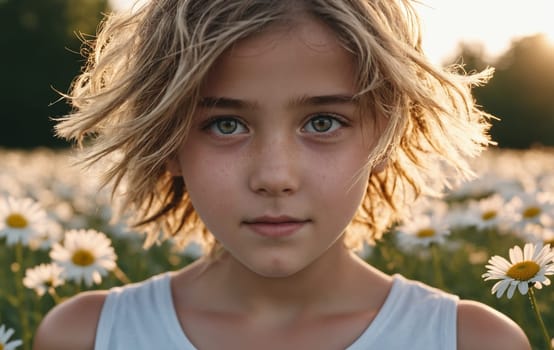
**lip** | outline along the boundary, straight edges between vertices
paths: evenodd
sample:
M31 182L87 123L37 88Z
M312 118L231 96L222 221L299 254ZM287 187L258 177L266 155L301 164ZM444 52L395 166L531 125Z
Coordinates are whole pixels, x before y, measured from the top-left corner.
M308 223L311 221L285 216L264 216L243 222L243 224L255 233L261 236L273 238L292 236Z

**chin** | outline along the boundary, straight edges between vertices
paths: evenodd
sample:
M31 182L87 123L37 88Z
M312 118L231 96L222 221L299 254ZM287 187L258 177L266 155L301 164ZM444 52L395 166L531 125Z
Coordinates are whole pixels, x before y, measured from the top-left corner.
M267 261L257 264L247 266L251 271L262 277L269 278L285 278L290 277L296 274L305 268L306 266L301 264L297 264L291 261L284 261L280 260Z
M273 270L253 271L261 277L267 278L270 279L278 279L287 278L292 276L299 271L282 270L278 270L277 269Z

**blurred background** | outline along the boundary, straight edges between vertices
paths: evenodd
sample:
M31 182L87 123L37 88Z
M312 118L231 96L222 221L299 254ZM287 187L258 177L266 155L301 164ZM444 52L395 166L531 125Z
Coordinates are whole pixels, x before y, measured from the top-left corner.
M496 74L489 84L475 90L476 99L485 110L499 117L500 121L495 121L491 132L500 147L522 149L534 146L554 146L554 21L546 17L550 10L549 0L464 0L426 0L424 5L418 5L424 24L424 41L427 52L435 62L444 65L463 62L467 71L480 70L488 66L496 67ZM0 80L0 103L1 107L0 147L29 149L42 146L60 148L68 145L55 138L52 131L53 123L49 118L63 115L69 111L69 107L56 91L67 92L72 80L84 63L79 35L93 35L104 12L129 8L133 0L0 0Z
M426 5L417 5L423 20L424 47L433 62L443 65L463 62L466 71L481 70L489 66L496 67L496 74L489 84L474 91L477 101L487 111L499 117L490 131L502 150L491 150L475 160L476 179L447 194L443 206L433 201L427 216L447 205L452 234L440 244L412 249L396 234L387 234L375 247L367 249L367 261L387 274L401 273L408 278L419 280L469 299L481 301L506 314L522 326L534 345L542 344L542 335L526 295L515 294L513 299L497 298L490 293L491 282L484 283L481 277L489 257L497 254L505 257L509 248L527 242L554 243L554 205L546 200L554 193L554 148L541 149L540 146L554 146L554 22L551 15L552 0L422 0ZM36 200L46 211L50 220L44 246L10 245L0 234L0 327L15 328L14 338L23 340L22 350L30 350L33 332L41 319L53 305L81 290L81 283L66 282L54 293L41 296L22 284L27 269L49 261L49 250L54 242L62 242L68 229L93 229L107 233L117 253L119 273L110 273L95 289L106 289L184 266L199 256L198 249L178 249L169 241L146 250L142 249L143 236L132 231L122 222L113 222L110 192L106 189L99 191L99 176L70 165L69 152L59 151L69 145L54 137L52 117L63 116L71 109L59 95L66 92L85 62L81 54L81 38L92 39L104 12L129 10L134 0L0 0L0 200L9 195L11 201ZM538 309L543 310L545 323L554 336L554 294L550 287L540 292ZM539 218L544 223L530 231L522 225ZM429 227L412 232L413 237L428 238ZM0 350L11 347L2 345L7 341L0 331ZM0 220L6 217L7 205L0 208ZM502 218L506 219L507 231L496 221ZM519 212L509 210L520 202Z

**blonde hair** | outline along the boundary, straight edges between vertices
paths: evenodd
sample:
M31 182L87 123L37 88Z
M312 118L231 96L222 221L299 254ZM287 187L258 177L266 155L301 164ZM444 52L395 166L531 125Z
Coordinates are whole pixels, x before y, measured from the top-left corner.
M357 63L358 98L367 116L386 118L386 126L368 162L369 166L386 162L385 171L371 175L366 196L346 235L346 244L353 249L379 238L389 225L398 218L406 204L422 193L438 193L450 183L452 172L441 172L450 168L463 177L471 175L466 159L475 156L491 142L487 135L489 116L477 108L471 94L471 87L488 79L491 69L475 75L460 74L460 70L437 68L427 60L422 51L419 19L409 0L151 0L133 13L115 14L106 17L95 41L86 43L89 48L88 62L82 74L77 77L67 97L74 107L72 113L60 119L55 129L60 136L77 141L81 148L86 142L88 151L83 160L85 164L92 164L109 155L119 155L103 171L104 184L113 183L114 191L126 185L119 205L132 214L134 227L148 232L146 244L175 235L183 245L197 232L201 232L208 251L213 253L220 246L207 231L191 204L182 177L172 177L165 166L186 137L200 97L199 88L210 68L222 53L240 40L264 30L273 24L291 25L292 19L304 15L319 19L333 30L346 50L351 52Z

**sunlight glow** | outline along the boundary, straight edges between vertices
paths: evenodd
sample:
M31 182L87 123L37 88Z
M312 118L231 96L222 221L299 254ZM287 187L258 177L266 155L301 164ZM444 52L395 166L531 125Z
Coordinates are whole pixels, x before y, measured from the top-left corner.
M512 41L522 37L540 33L545 33L550 43L554 46L554 22L551 17L553 0L448 0L420 0L425 5L415 4L420 13L424 27L424 47L431 59L438 63L450 58L456 51L459 42L474 43L479 43L483 45L485 55L489 58L495 58L502 54L510 45ZM110 4L117 10L129 8L136 0L110 0ZM138 0L144 2L149 0Z
M424 5L417 6L424 24L424 45L429 55L438 61L448 58L455 52L459 42L474 43L482 44L486 55L490 58L497 57L510 47L511 42L525 36L541 33L545 34L554 45L554 23L551 16L553 2L549 0L463 0L450 1L432 0L423 0Z

